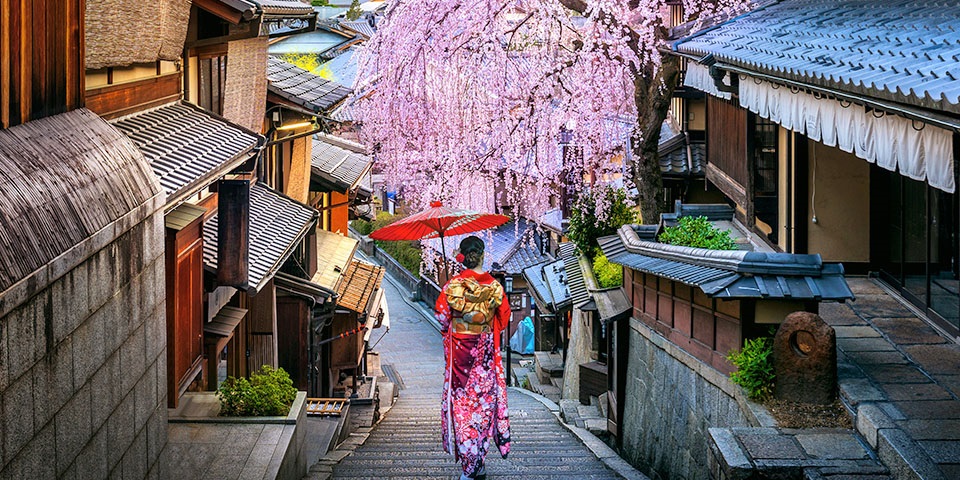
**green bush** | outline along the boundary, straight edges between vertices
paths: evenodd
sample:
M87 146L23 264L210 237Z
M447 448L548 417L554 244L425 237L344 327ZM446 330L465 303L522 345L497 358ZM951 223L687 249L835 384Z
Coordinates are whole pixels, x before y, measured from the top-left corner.
M373 230L373 223L369 221L362 219L358 219L351 221L350 225L360 234L365 236L370 234Z
M730 232L726 230L721 230L713 226L705 216L694 217L679 217L677 226L671 227L666 227L659 237L660 242L674 245L703 248L715 250L736 250L736 244L730 236Z
M416 241L376 241L376 246L396 260L407 270L417 278L419 278L420 265L422 257L422 253ZM352 221L351 225L356 231L362 235L368 235L374 231L390 224L401 218L382 211L378 213L376 220L372 222L360 219Z
M773 337L760 337L755 339L745 339L743 349L729 352L726 358L739 369L731 374L731 380L745 389L750 399L761 401L766 400L772 394L775 378L772 353L773 349Z
M220 387L217 392L221 405L220 416L286 416L296 396L296 390L291 379L285 370L281 368L275 369L268 365L263 365L259 371L251 374L250 379L229 377Z
M600 288L608 288L621 286L623 283L623 270L621 266L617 264L610 263L601 251L594 257L593 264L593 270Z
M628 203L626 193L623 189L604 188L599 192L582 192L575 202L571 212L569 228L567 235L577 247L579 251L589 258L593 258L598 250L597 238L615 234L618 228L637 221L637 215L632 206ZM600 194L604 196L607 207L605 211L605 218L601 219L596 216L597 198Z

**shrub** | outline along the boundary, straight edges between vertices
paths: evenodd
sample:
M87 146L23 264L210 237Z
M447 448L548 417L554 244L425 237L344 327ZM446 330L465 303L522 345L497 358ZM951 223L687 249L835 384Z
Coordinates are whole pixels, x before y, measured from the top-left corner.
M286 415L296 397L296 390L291 379L285 370L281 368L275 369L268 365L263 365L259 371L251 374L250 379L229 377L217 391L221 404L220 416L277 416Z
M360 234L365 236L370 234L373 230L373 223L369 221L362 219L358 219L351 221L350 225Z
M627 200L626 192L622 189L605 188L598 192L582 192L575 202L571 212L569 228L567 236L577 246L578 250L589 258L593 258L598 250L597 238L615 234L617 229L625 224L634 223L637 219L636 213ZM604 206L600 209L601 215L597 215L597 210L598 199Z
M721 230L713 226L705 216L693 217L679 217L677 226L671 227L666 227L659 237L660 242L681 246L695 247L716 250L736 250L736 244L730 236L730 232L726 230Z
M761 401L766 400L772 393L775 379L775 375L772 356L773 348L773 337L760 337L755 339L745 339L743 349L729 352L726 358L739 369L730 375L732 381L745 389L750 399Z
M594 257L593 266L593 270L600 288L609 288L623 285L623 270L621 266L617 264L610 263L601 251Z

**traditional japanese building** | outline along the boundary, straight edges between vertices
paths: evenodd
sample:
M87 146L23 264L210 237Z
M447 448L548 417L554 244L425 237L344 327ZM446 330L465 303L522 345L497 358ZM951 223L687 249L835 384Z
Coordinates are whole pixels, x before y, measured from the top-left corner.
M739 219L777 251L820 254L827 261L842 261L849 272L874 272L923 312L930 322L954 340L960 335L960 292L957 288L960 226L955 161L960 143L960 89L953 54L957 35L951 19L959 12L955 4L889 2L875 5L854 2L784 1L770 3L734 20L694 34L679 28L673 50L686 61L685 89L705 93L706 178L736 206Z

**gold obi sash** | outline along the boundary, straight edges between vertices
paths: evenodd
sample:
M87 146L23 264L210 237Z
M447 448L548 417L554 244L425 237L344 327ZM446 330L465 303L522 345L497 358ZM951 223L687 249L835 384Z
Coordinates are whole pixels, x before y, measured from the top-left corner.
M484 333L490 333L492 330L492 322L484 317L482 313L478 312L468 312L460 316L455 315L452 319L451 326L454 333L478 335Z
M503 296L502 286L496 282L484 285L471 278L458 277L451 280L445 288L444 292L452 311L451 328L454 333L477 334L492 332L492 321L497 308L501 303Z

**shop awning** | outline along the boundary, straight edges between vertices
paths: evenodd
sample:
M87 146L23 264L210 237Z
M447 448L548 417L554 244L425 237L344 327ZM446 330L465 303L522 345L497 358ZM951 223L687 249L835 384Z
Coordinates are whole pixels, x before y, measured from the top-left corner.
M229 337L234 331L236 327L242 320L247 313L247 310L228 306L224 306L214 317L210 322L204 323L204 333L207 334L222 337Z
M374 294L380 287L385 271L383 267L369 264L354 260L349 265L337 289L338 297L338 307L346 309L361 314L367 313L369 304Z
M112 125L130 138L148 160L167 196L167 205L176 205L184 199L206 187L216 179L226 174L258 153L257 147L265 142L262 136L193 105L185 102L178 102L111 120Z
M248 294L255 295L276 273L309 231L314 227L318 215L316 211L289 198L260 183L256 183L250 187L248 275L246 290ZM204 262L207 269L215 272L217 268L218 218L215 214L204 225Z
M325 307L330 308L335 305L336 292L333 290L296 276L281 272L278 272L275 276L275 283L278 289L296 293L298 295L312 298L316 303L313 307Z
M358 243L355 239L332 232L317 229L317 253L318 261L317 270L312 279L313 283L332 289L336 289L343 275L347 270L354 256Z

